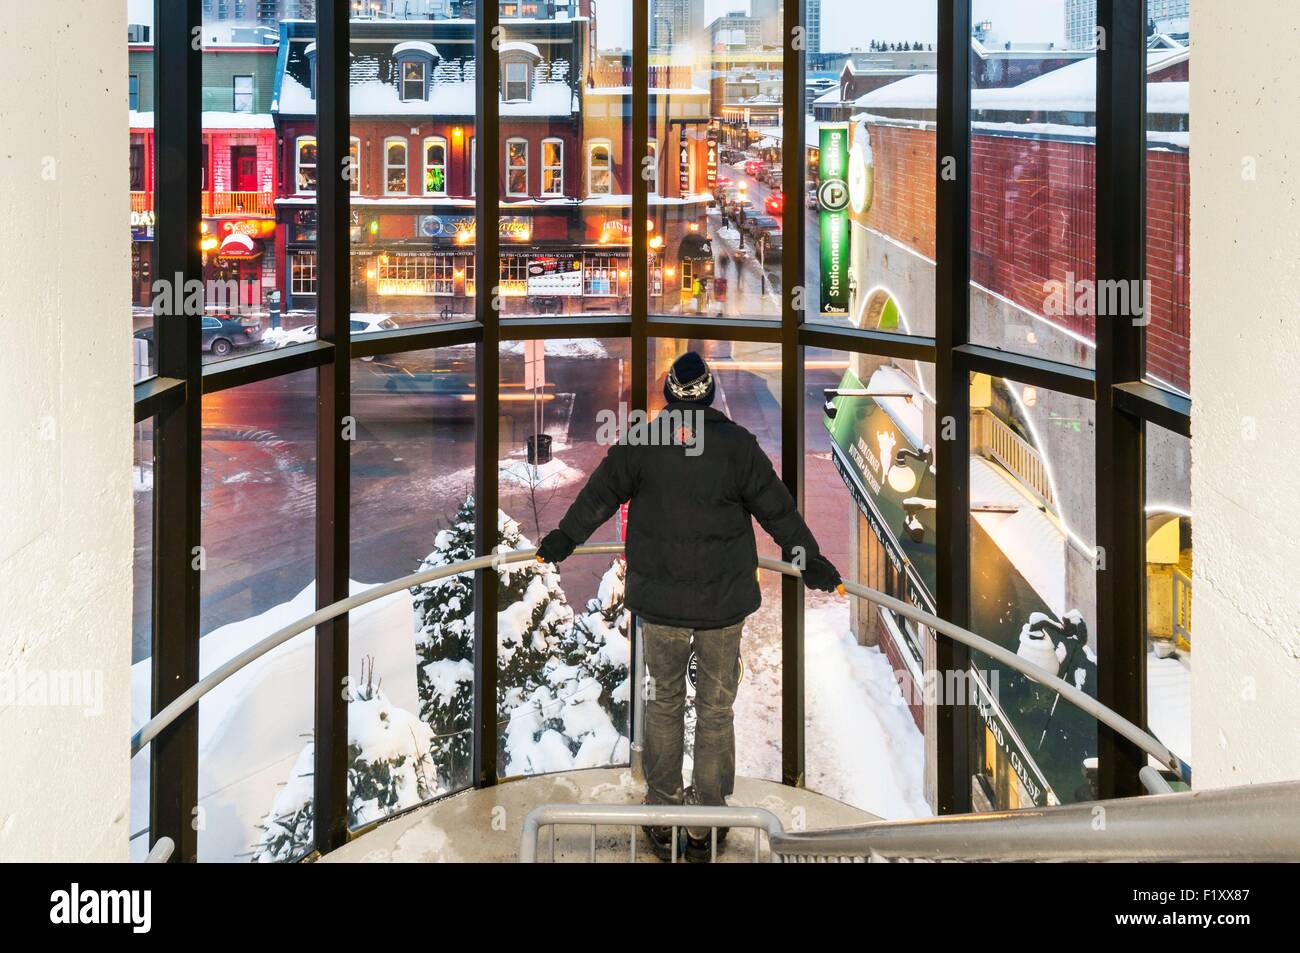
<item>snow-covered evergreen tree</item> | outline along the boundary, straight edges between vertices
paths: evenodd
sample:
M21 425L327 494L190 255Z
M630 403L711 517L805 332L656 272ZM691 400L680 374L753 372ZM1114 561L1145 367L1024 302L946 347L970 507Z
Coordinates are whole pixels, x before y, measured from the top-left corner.
M429 753L432 740L432 731L415 714L393 706L373 678L373 659L363 663L360 684L354 686L348 707L348 827L358 827L431 798L440 792ZM314 742L309 742L298 755L286 784L278 793L262 825L263 833L253 852L253 862L286 862L298 860L312 850L314 837Z
M556 566L527 561L503 564L498 573L498 650L497 695L499 770L504 774L536 773L626 761L629 694L628 618L623 606L623 563L617 559L602 580L599 594L577 617L567 601ZM436 737L433 753L442 783L451 788L468 782L472 704L473 644L472 575L464 574L414 590L421 712ZM424 570L473 556L474 502L468 498L423 564ZM498 534L494 552L503 553L534 547L517 522L498 510Z
M413 589L417 660L417 684L421 703L420 716L434 734L431 754L443 787L454 790L468 785L472 768L474 616L474 573L469 572ZM474 557L474 504L472 496L463 503L448 528L436 534L434 550L422 561L420 572Z

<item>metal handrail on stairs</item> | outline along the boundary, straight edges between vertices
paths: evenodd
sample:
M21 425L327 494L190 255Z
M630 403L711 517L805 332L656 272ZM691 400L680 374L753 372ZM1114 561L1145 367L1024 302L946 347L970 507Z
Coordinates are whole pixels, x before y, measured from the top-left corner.
M536 549L530 548L474 558L411 574L337 601L279 629L214 669L157 713L131 737L132 757L202 698L233 675L288 640L323 623L396 592L479 569L490 569L535 558ZM980 652L1054 691L1137 746L1162 766L1185 778L1190 776L1189 768L1155 737L1064 680L999 645L892 596L854 582L844 582L846 592L886 608ZM622 554L623 543L586 544L575 548L573 555ZM762 569L798 577L801 571L790 563L765 557L758 560ZM1155 772L1143 772L1142 778L1149 791L1164 783Z

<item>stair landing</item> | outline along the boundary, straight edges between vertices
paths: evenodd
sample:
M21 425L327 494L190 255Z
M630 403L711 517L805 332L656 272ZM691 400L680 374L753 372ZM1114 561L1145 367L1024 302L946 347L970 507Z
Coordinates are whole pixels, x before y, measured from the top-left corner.
M464 791L382 824L318 861L324 863L370 862L374 863L517 862L522 823L530 810L543 804L564 803L620 804L641 802L645 790L628 768L594 769L511 780L492 788ZM765 780L738 778L730 804L767 808L779 818L787 831L858 825L879 819L875 816L825 796ZM587 861L590 853L590 827L562 827L558 828L557 861ZM596 860L600 862L628 861L630 833L627 828L598 828ZM753 858L752 831L733 830L718 859L722 862L746 862ZM550 860L550 832L542 830L537 857L545 862ZM649 852L645 838L638 834L637 861L659 863Z

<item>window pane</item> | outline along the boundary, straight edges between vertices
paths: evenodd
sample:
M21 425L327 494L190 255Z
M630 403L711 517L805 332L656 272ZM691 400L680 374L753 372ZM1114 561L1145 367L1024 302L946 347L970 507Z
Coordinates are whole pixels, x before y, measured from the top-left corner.
M204 361L227 359L265 348L264 335L281 322L283 295L276 292L283 272L277 252L277 190L284 179L278 164L287 160L290 173L284 187L291 192L296 175L304 189L316 189L317 161L314 138L297 150L296 135L314 136L314 103L305 122L290 135L277 131L272 110L280 24L273 19L240 19L225 5L204 4L203 19L202 83L203 141L202 257L206 315L220 319L218 324L203 330Z
M498 726L499 773L509 776L629 763L630 650L629 619L622 606L623 568L621 557L572 556L559 567L528 562L501 571L499 593ZM608 450L608 425L628 404L630 342L623 340L576 339L505 343L501 348L499 472L500 516L499 546L504 550L534 547L558 522ZM621 525L618 513L591 536L590 543L619 541Z
M132 709L132 732L138 730L152 715L152 680L151 663L153 630L152 619L153 553L153 422L151 418L135 425L132 476L134 496L133 609L131 705ZM150 846L149 827L149 776L150 754L148 745L131 760L130 857L133 862L143 860Z
M510 15L502 7L500 155L501 169L501 312L504 319L556 315L629 314L630 288L630 116L631 0L600 0L598 17L572 18L561 4L524 5ZM593 160L592 144L600 145Z
M138 381L156 373L153 303L155 214L154 209L154 51L151 43L143 41L144 36L152 34L152 16L150 12L147 23L131 25L132 35L142 42L130 42L128 50L130 76L129 103L129 166L131 257L131 301L133 345L132 382Z
M1092 402L1008 380L975 373L971 379L971 630L1097 696L1094 406ZM976 809L1004 809L1091 800L1096 798L1097 723L1052 691L976 652L971 654L977 717L972 718L971 761Z
M649 308L652 313L778 318L780 314L780 184L771 176L780 169L779 156L767 153L760 167L760 145L775 143L780 128L782 85L781 18L774 3L765 18L723 11L701 0L654 7L650 25L649 141L655 166L650 200L650 254ZM752 160L749 170L737 166L740 159Z
M352 361L352 410L357 432L351 447L352 493L351 585L357 590L474 555L474 348L457 347ZM349 823L353 828L472 783L474 617L472 573L397 593L351 613L349 627L350 675L359 688L349 706L349 736L356 739L349 754Z
M204 566L201 577L200 666L202 675L314 608L316 453L316 372L306 371L203 396L202 538ZM205 696L199 710L199 806L204 826L199 831L200 860L296 859L310 849L312 814L311 745L314 681L314 638L308 632L285 643Z
M779 475L781 468L780 392L781 378L779 346L773 345L694 340L656 339L651 341L647 405L652 414L664 407L663 384L674 359L691 349L704 356L714 373L716 391L713 406L752 433ZM781 779L781 711L782 659L781 626L782 597L780 580L774 573L760 573L761 607L747 619L741 644L742 677L734 706L737 775L772 780ZM755 521L754 529L759 557L780 558L779 548ZM693 688L688 683L688 755L693 739ZM684 771L690 776L689 756Z
M907 334L934 334L934 308L937 23L935 2L919 3L905 9L887 0L822 0L819 19L809 6L810 47L807 56L806 177L791 196L806 209L805 281L808 320ZM848 55L821 50L854 50ZM765 151L779 161L778 151Z
M382 16L351 22L351 130L359 153L351 201L351 306L355 336L396 328L473 318L475 289L473 176L475 116L474 6L464 3L456 19L430 17L427 4L388 4Z
M1189 0L1162 0L1149 4L1148 13L1157 30L1148 40L1146 267L1149 321L1146 327L1146 376L1156 384L1190 394L1190 122L1189 73L1190 67Z
M890 594L932 613L935 609L936 573L934 473L916 458L937 442L932 365L809 348L806 358L804 481L805 515L822 551L847 580ZM869 601L805 590L805 719L806 769L809 788L885 818L909 818L932 814L924 789L927 738L925 732L925 668L932 641L925 629ZM827 389L834 411L826 412Z
M1191 504L1191 441L1149 423L1146 427L1146 526L1147 728L1186 764L1193 765L1191 710L1193 536Z
M1097 314L1132 319L1136 305L1132 288L1098 289L1095 280L1096 187L1095 174L1096 79L1095 4L1069 4L1070 17L1046 16L1039 0L1006 0L993 19L992 4L974 4L972 89L971 198L971 339L976 343L1090 368L1093 364Z

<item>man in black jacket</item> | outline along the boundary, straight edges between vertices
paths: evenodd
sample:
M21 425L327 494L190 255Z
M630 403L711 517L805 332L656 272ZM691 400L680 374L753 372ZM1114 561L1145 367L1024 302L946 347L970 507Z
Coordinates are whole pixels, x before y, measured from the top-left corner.
M685 685L693 642L696 654L696 727L693 780L696 803L721 806L732 789L735 765L733 710L739 678L739 646L743 621L761 605L752 517L775 539L785 559L798 565L809 588L842 592L839 573L823 555L788 491L752 434L710 406L716 388L711 370L698 354L689 351L674 362L663 388L668 406L652 421L633 428L612 446L559 524L539 545L537 560L560 563L628 500L625 605L644 622L645 661L652 688L647 697L644 757L648 803L681 804L684 798L682 781ZM668 831L647 830L657 854L672 849ZM692 832L688 847L697 854L707 833Z

